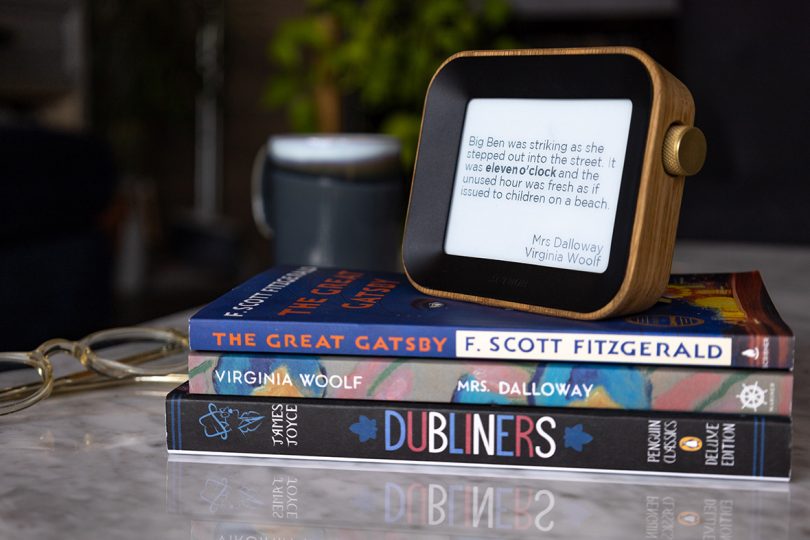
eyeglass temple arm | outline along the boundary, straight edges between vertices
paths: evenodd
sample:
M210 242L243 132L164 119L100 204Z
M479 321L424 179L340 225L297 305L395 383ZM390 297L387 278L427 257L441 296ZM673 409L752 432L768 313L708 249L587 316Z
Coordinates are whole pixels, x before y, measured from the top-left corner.
M187 377L187 373L177 373L162 375L140 376L130 376L119 378L112 378L106 375L102 375L91 370L64 375L55 379L51 395L68 392L107 387L133 382L182 382ZM124 358L118 361L126 364L135 365L141 364L156 360L182 352L186 348L175 344L169 344L157 349L135 354ZM28 394L36 390L41 386L43 382L38 382L13 387L0 391L0 402Z

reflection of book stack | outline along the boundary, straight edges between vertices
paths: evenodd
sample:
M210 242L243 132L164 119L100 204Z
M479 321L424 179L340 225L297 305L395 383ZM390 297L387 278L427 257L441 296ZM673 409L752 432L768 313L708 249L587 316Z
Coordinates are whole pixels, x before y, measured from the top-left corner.
M167 406L169 451L283 455L328 458L610 470L633 472L785 478L789 475L790 409L792 386L793 337L770 303L757 273L674 277L662 301L644 314L602 322L573 321L426 297L414 290L401 275L307 268L276 268L252 279L200 311L191 320L190 392L182 387L169 396Z
M771 540L789 538L789 523L773 510L789 508L789 494L786 484L720 480L628 478L624 476L499 470L485 469L449 474L446 468L370 464L366 465L230 458L211 461L174 456L168 464L167 512L191 520L192 538L202 540L226 538L381 538L384 531L408 533L408 538L437 538L594 538L705 539L710 538L761 539L766 531Z

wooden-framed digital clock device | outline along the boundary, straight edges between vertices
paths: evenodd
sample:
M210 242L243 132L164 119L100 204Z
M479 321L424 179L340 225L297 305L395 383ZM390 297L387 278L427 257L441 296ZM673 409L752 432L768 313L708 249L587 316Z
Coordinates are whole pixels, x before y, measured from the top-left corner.
M701 131L693 127L694 105L688 89L641 50L623 47L463 52L448 59L434 75L427 93L403 243L403 263L410 281L425 294L571 318L596 319L643 310L659 299L669 277L684 176L696 173L702 165L707 147Z

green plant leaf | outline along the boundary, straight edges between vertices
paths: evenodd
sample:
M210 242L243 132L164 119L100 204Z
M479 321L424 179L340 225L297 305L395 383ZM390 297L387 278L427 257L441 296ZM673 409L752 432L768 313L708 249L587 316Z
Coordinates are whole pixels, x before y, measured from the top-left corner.
M415 155L425 92L435 69L450 55L461 50L517 47L515 39L501 33L510 16L508 0L412 0L408 2L395 2L388 0L309 0L307 16L282 22L266 49L275 69L262 96L262 103L269 107L285 109L293 130L315 130L318 124L315 98L316 88L336 86L344 99L359 100L360 108L371 124L366 128L396 135L403 142L403 158L411 161Z
M290 100L287 109L288 116L291 126L294 131L305 133L310 132L315 132L317 128L316 107L313 99L308 96L301 96L294 99Z

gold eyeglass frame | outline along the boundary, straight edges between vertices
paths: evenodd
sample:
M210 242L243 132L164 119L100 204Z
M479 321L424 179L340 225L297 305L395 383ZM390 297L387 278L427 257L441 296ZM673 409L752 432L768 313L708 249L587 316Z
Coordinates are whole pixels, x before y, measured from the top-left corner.
M0 389L0 416L12 413L27 408L51 395L64 392L85 390L132 382L182 382L187 376L187 359L184 355L181 360L158 366L142 366L142 364L181 354L189 349L187 335L177 330L142 327L122 327L95 332L77 341L52 338L30 352L12 352L0 353L0 362L24 365L34 369L42 381ZM110 342L122 345L129 343L150 342L161 343L160 348L134 354L118 359L105 358L94 351L94 346ZM54 371L50 357L59 353L66 353L79 361L87 370L54 378Z

